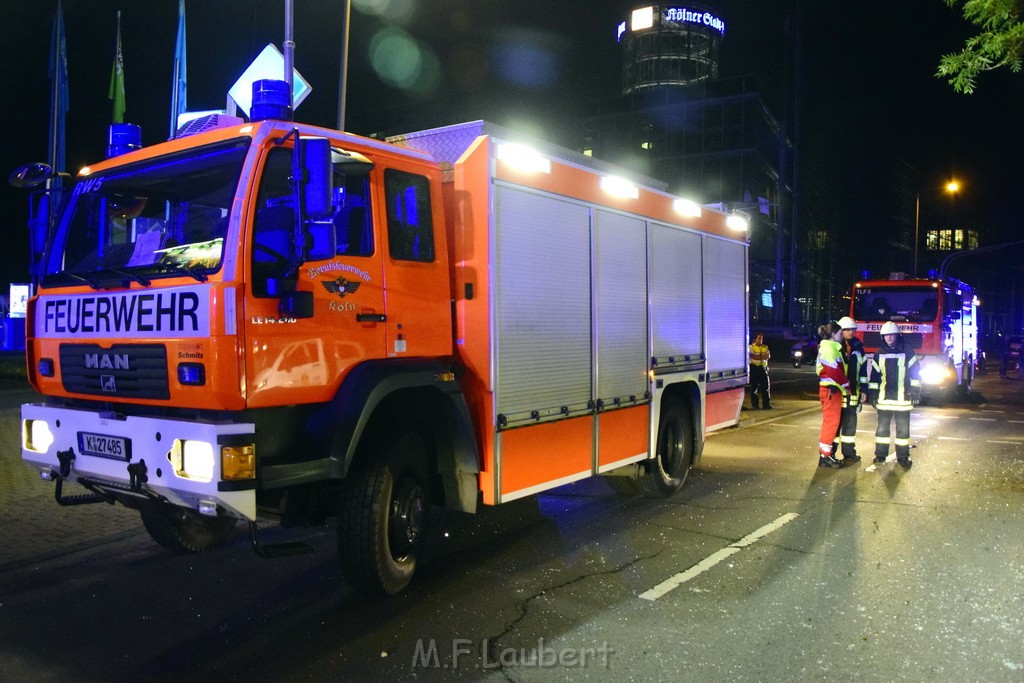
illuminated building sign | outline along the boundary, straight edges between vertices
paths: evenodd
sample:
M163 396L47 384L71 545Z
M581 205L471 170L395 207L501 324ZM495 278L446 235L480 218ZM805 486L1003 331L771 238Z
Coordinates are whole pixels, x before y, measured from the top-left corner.
M704 25L717 30L724 35L725 31L725 26L724 21L708 12L695 11L682 8L664 8L663 21L667 22L682 23L691 23Z

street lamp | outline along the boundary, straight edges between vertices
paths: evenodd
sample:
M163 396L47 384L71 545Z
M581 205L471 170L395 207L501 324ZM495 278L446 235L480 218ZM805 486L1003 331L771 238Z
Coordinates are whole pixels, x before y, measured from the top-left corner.
M915 219L914 242L913 273L913 277L917 278L918 270L919 230L920 218L920 191L917 192L915 204ZM944 185L944 191L949 194L954 195L960 190L960 184L956 179L952 179Z

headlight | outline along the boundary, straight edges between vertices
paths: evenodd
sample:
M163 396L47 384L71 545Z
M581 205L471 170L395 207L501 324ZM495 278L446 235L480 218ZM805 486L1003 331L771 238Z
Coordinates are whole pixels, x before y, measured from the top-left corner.
M793 352L794 357L798 358L802 357L803 354L802 351L798 350Z
M212 444L200 441L176 439L168 456L176 474L180 477L205 482L212 482L214 470L214 449Z
M923 382L927 384L938 385L943 383L951 374L946 366L939 364L933 364L922 367L921 376Z
M23 421L22 443L24 448L31 451L41 453L46 453L54 441L54 437L47 422L43 420L35 420L29 419Z

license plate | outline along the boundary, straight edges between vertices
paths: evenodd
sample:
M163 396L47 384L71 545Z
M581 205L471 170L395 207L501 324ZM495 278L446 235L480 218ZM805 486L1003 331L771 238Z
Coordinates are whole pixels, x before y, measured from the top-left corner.
M125 438L91 433L79 432L78 437L80 450L82 454L120 460L129 461L131 456L131 444L130 439Z

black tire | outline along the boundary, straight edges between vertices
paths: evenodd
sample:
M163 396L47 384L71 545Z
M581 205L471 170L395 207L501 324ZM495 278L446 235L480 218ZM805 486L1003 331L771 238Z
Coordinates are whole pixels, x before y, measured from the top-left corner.
M364 452L346 480L341 500L337 526L337 543L342 572L350 583L362 590L393 595L403 590L411 581L425 541L429 516L429 484L426 447L418 434L404 433L393 437L374 440L375 447Z
M693 464L695 446L693 421L689 407L680 401L668 398L663 406L657 436L655 457L645 463L647 471L641 482L648 494L666 497L671 496L683 486Z
M967 397L970 393L973 385L973 361L969 360L963 364L962 369L963 376L961 382L957 387L957 396L962 399Z
M236 518L223 516L209 517L187 508L166 504L153 503L143 506L140 510L141 519L147 532L156 543L177 553L190 553L201 552L220 545L229 537L237 523Z

